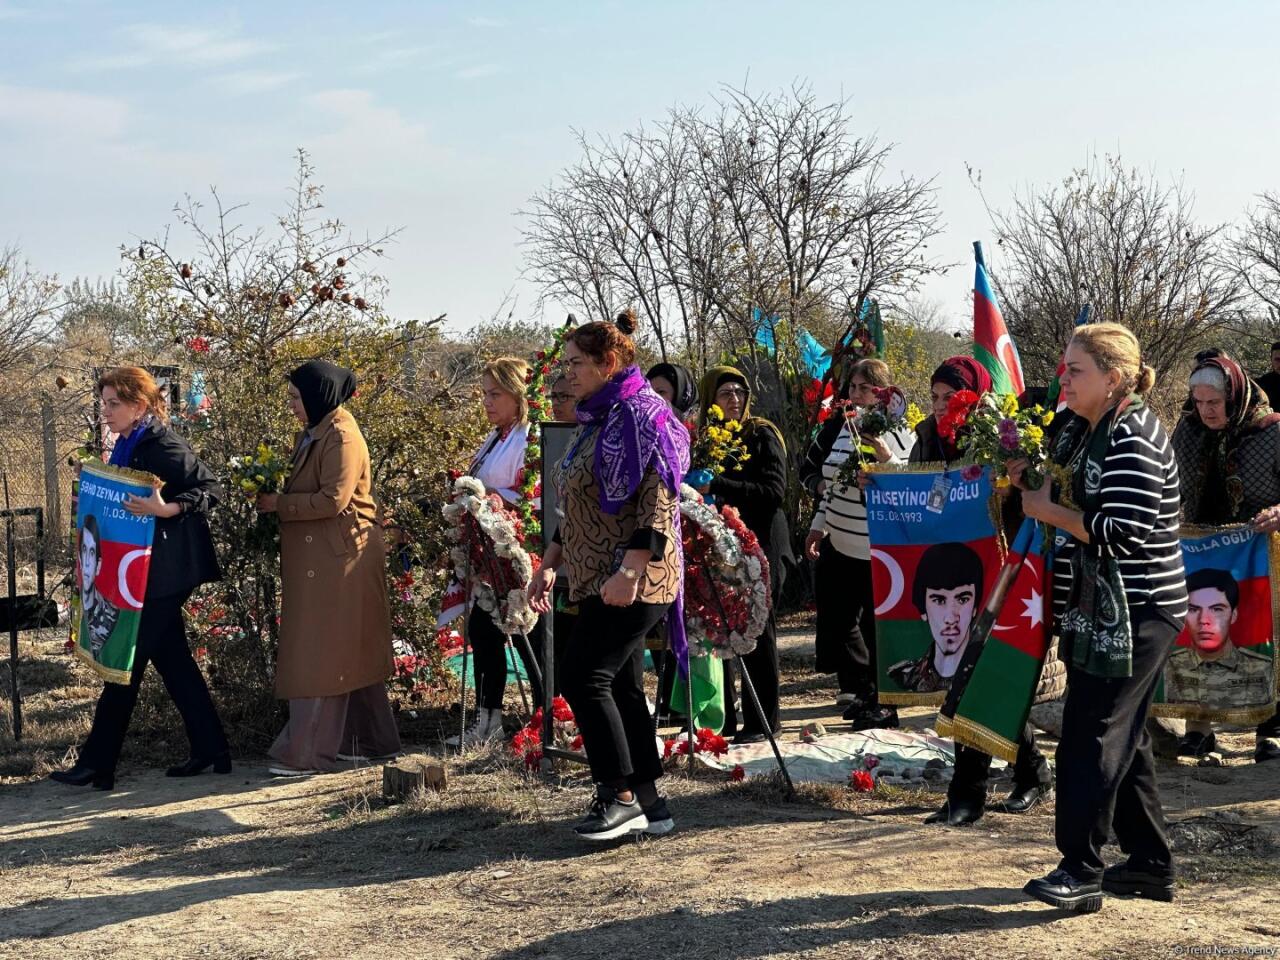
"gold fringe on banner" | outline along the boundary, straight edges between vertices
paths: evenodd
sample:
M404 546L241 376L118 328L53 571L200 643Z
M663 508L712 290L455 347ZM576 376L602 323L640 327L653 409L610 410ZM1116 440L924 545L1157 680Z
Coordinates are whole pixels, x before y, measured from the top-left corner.
M940 706L945 702L946 692L919 693L892 691L879 691L878 696L879 702L885 705L900 706Z
M1017 745L983 726L965 717L952 718L939 715L935 728L939 736L949 738L960 744L976 749L1011 764L1015 763L1018 751Z
M148 472L113 466L91 460L81 462L81 472L107 479L113 479L145 486L149 488L163 485L163 481L155 475Z
M105 666L93 659L91 655L80 646L78 638L74 638L76 641L74 647L74 654L100 677L108 682L127 685L131 683L131 671L116 670Z

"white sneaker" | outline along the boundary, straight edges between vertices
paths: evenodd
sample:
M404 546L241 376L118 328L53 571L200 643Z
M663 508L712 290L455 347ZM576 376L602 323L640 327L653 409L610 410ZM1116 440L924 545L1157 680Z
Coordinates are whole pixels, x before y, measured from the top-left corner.
M271 766L268 771L272 776L293 778L309 776L317 774L318 770L310 769L294 768L281 765L282 766Z
M448 747L470 747L489 742L503 737L502 714L501 709L481 709L472 724L461 737L455 736L447 738L445 742Z

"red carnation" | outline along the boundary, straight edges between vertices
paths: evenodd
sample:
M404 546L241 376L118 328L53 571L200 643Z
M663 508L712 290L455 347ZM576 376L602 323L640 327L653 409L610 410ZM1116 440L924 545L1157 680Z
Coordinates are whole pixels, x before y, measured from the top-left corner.
M583 749L584 743L583 735L579 734L573 738L570 745L570 749L574 751L579 751Z
M740 782L744 780L746 776L745 770L741 764L737 764L733 768L730 774L730 779L735 782Z
M874 789L875 783L874 778L870 773L865 770L853 770L850 776L851 787L858 792L870 792Z

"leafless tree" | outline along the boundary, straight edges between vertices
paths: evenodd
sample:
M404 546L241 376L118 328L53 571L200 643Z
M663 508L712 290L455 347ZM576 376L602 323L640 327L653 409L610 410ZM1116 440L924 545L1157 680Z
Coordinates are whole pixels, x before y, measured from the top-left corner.
M1094 319L1124 323L1135 332L1159 381L1182 366L1198 346L1239 318L1245 288L1237 270L1225 261L1225 225L1202 225L1194 218L1194 197L1179 183L1167 187L1123 163L1119 157L1105 157L1072 172L1060 185L1029 188L1002 211L988 207L1003 262L993 276L1004 313L1032 382L1046 382L1052 376L1080 306L1091 303ZM981 192L980 173L970 175Z
M674 351L702 366L714 348L752 342L757 312L781 320L780 342L810 315L854 309L866 297L909 293L936 265L926 250L940 220L932 182L887 175L886 163L892 147L852 135L847 101L821 104L808 88L798 86L784 92L756 95L744 90L727 89L710 110L677 106L655 127L596 142L579 135L582 159L531 201L525 234L528 272L548 296L561 298L592 316L607 316L624 303L639 308L663 357Z
M43 275L32 268L16 247L0 248L0 376L33 362L37 350L50 342L57 329L56 317L61 305L61 288L56 278Z
M1247 213L1245 222L1231 245L1233 260L1240 270L1241 276L1255 302L1255 318L1264 322L1251 325L1255 334L1272 341L1280 327L1280 194L1268 193L1259 196L1257 205Z

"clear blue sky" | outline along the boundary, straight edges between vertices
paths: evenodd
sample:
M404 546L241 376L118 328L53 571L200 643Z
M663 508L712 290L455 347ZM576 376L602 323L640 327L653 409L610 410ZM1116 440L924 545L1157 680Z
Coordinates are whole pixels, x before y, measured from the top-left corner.
M856 128L897 144L891 164L919 176L937 175L947 232L936 247L962 265L927 289L961 325L972 277L968 242L989 236L986 216L965 175L965 162L982 169L988 197L1000 204L1020 185L1058 181L1094 151L1114 152L1165 180L1183 176L1207 222L1233 219L1263 189L1280 189L1280 72L1275 53L1280 7L1275 3L823 2L539 2L535 3L283 2L248 4L0 0L0 243L18 243L37 267L65 278L108 276L116 269L119 245L163 229L176 199L216 184L226 199L249 201L251 220L282 210L296 145L310 149L331 208L359 231L405 227L387 265L393 312L404 317L447 313L461 327L489 315L509 289L521 297L520 315L532 312L534 289L520 279L519 208L575 156L571 128L611 134L662 115L673 102L704 102L724 82L772 88L806 77L821 97L851 96Z

